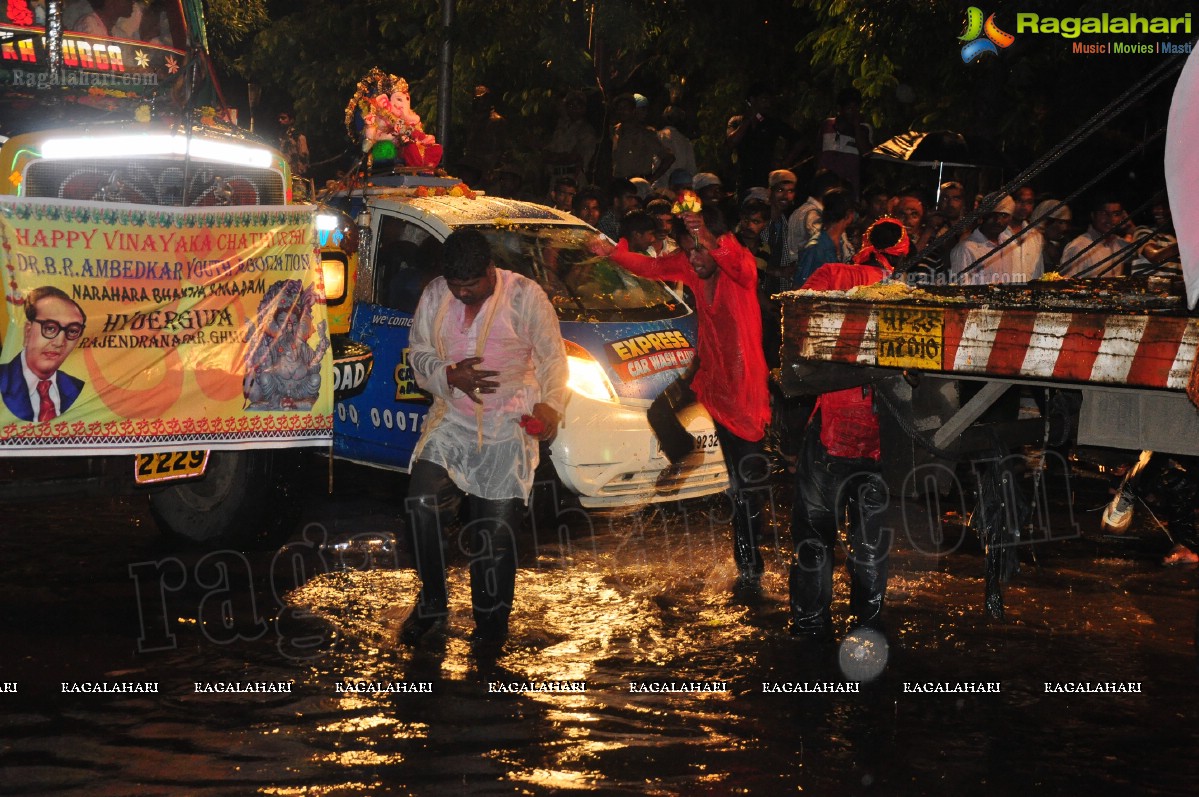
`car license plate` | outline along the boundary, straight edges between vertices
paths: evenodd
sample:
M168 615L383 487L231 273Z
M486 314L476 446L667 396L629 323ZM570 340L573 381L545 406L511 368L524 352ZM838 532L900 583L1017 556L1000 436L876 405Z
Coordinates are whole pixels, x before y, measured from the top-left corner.
M692 432L692 435L695 440L695 446L694 450L709 454L713 453L717 450L719 445L716 433L714 429L710 429L698 432ZM661 459L665 456L661 448L660 442L656 436L652 436L653 446L652 457L655 459Z
M135 466L135 483L142 485L180 479L194 478L204 474L210 451L176 451L144 454L137 454Z

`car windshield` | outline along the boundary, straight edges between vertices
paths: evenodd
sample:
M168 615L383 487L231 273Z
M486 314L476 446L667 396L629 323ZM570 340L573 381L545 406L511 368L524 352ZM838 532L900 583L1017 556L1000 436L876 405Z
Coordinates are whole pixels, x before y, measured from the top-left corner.
M663 283L635 276L607 259L594 256L587 248L587 242L596 235L593 230L583 227L521 225L508 227L479 227L489 241L497 266L525 275L538 281L545 289L563 321L644 321L678 317L689 312L678 296Z

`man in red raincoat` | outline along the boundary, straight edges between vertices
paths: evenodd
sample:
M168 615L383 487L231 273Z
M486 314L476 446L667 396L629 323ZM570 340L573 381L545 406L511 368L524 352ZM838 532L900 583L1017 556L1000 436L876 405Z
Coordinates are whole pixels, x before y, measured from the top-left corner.
M881 631L881 616L887 580L886 561L891 542L889 530L881 528L882 513L887 505L887 489L881 476L879 427L870 386L863 385L820 395L804 436L797 471L797 486L791 531L796 551L789 578L792 634L822 641L831 640L832 566L839 522L848 512L847 565L851 583L850 606L853 627L866 627ZM897 220L885 217L872 224L853 263L828 263L817 269L801 288L805 290L841 290L876 283L892 273L889 257L903 257L911 246L905 230Z
M768 470L762 443L770 416L767 380L768 374L762 347L762 328L757 296L757 270L755 258L727 230L720 210L706 206L701 213L684 213L681 219L686 228L677 230L678 250L655 259L629 251L626 240L616 246L597 238L591 249L637 275L682 283L694 294L698 319L698 367L690 388L714 420L729 476L733 505L734 553L739 572L738 588L756 589L763 567L759 546L763 522L763 496Z

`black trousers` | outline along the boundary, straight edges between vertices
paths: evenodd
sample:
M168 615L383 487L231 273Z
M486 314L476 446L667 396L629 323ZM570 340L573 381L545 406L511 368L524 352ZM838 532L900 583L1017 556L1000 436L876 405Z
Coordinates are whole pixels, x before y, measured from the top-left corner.
M694 359L685 373L669 385L652 403L647 412L647 421L658 439L663 453L671 464L677 464L694 451L695 441L677 417L678 412L696 402L696 397L691 388L691 383L698 366L698 360Z
M764 566L759 546L763 530L769 469L762 441L748 441L737 436L714 420L718 439L722 448L729 479L729 494L732 506L733 543L734 559L741 577L755 579L761 575Z
M417 609L419 617L441 617L449 613L446 577L446 550L443 530L456 516L464 499L468 501L470 520L458 533L458 548L469 558L473 615L477 624L506 623L513 604L517 556L515 536L520 522L523 503L520 499L490 500L464 493L450 478L444 467L419 459L411 470L407 505L411 545L421 583Z
M1131 488L1135 494L1146 500L1152 498L1161 518L1166 521L1170 537L1174 543L1182 545L1199 554L1199 534L1196 530L1195 509L1199 502L1199 457L1163 454L1155 452L1146 468L1132 480Z
M767 483L769 468L762 440L751 442L739 437L714 420L717 436L721 446L729 478L729 494L732 505L734 559L742 578L757 578L764 570L759 547L764 523L765 491L769 489ZM690 384L697 367L696 360L685 374L669 386L651 405L647 413L648 422L658 439L664 454L672 464L677 464L694 451L695 439L678 420L677 413L697 400Z
M796 495L792 523L795 557L790 573L790 605L794 630L802 634L825 635L831 633L832 570L840 523L848 514L846 566L851 579L850 610L855 627L863 625L881 630L881 617L887 581L887 559L891 545L891 530L882 528L882 517L888 502L887 490L876 462L866 459L848 459L829 455L819 439L820 422L816 418L806 429L797 470Z

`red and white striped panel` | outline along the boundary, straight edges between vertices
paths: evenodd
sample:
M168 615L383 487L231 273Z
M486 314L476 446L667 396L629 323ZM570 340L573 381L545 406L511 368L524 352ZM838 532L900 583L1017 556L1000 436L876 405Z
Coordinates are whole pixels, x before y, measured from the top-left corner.
M941 371L1175 389L1186 387L1199 344L1199 317L1128 315L944 307L943 312ZM863 303L821 302L801 322L802 328L786 334L798 334L798 350L804 359L887 366L896 364L879 360L877 306Z

